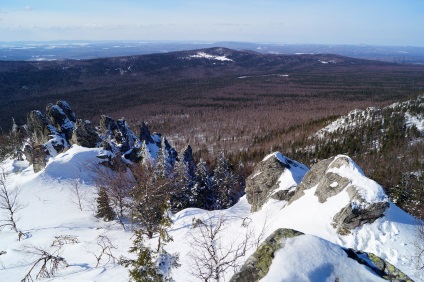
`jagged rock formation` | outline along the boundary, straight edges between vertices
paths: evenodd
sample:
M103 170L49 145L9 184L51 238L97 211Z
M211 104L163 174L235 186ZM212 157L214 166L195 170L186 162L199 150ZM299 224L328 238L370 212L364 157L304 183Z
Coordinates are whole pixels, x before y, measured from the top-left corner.
M275 231L270 235L246 261L238 273L235 274L230 280L230 282L253 282L258 281L265 276L268 272L270 266L274 257L275 252L283 247L282 243L282 239L287 238L291 238L305 234L291 229L280 228Z
M344 191L347 193L349 200L344 208L333 216L333 227L341 234L348 234L353 229L367 223L372 222L383 215L385 210L389 207L388 199L381 186L366 177L360 168L347 156L341 155L318 162L309 171L302 165L281 155L281 153L275 153L268 156L256 166L253 173L246 181L246 196L253 212L261 208L263 204L270 199L274 199L286 201L290 204L302 197L307 189L315 189L314 195L318 198L318 203L324 203L331 197L335 196Z
M115 121L112 117L102 116L101 117L98 129L88 120L76 119L76 116L69 104L64 101L59 101L54 105L49 103L46 107L46 116L40 111L33 111L28 114L26 127L25 126L28 139L24 149L26 158L33 166L35 172L42 170L46 165L47 159L67 150L70 146L74 144L85 147L92 148L101 146L115 154L133 162L137 162L149 158L156 159L158 151L161 147L168 167L173 167L177 159L177 154L167 140L159 134L155 134L151 135L147 125L143 122L140 129L140 139L132 132L124 118Z
M78 119L75 124L75 128L72 135L72 143L81 146L89 148L95 148L101 140L94 126L90 121Z
M256 165L253 172L246 180L246 197L251 207L252 212L258 211L269 198L273 198L279 200L289 201L296 191L296 185L307 171L307 167L299 163L284 156L281 153L277 152L266 157L263 161ZM285 171L286 171L292 175L293 183L281 183L286 179L279 179ZM286 185L280 189L280 185Z

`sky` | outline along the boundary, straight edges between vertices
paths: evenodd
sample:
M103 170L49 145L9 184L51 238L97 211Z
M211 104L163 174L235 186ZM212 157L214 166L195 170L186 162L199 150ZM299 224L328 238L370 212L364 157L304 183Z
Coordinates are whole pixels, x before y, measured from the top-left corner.
M54 0L0 0L0 41L42 41L65 40L158 40L181 41L236 41L290 44L366 44L377 45L424 46L424 0L322 0L318 1L306 0L212 0Z

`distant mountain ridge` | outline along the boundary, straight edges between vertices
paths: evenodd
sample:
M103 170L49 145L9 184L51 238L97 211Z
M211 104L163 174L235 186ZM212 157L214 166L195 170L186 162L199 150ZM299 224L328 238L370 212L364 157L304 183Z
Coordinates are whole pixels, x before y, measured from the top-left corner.
M14 116L19 123L23 122L23 114L35 107L41 107L52 100L65 100L78 105L85 117L90 118L95 115L106 114L112 110L120 110L130 107L113 101L121 97L132 100L137 104L156 103L159 97L177 89L199 84L207 84L215 78L221 81L205 88L223 87L220 85L236 85L242 83L238 78L252 78L269 75L281 76L330 70L338 75L345 72L361 71L365 68L370 71L390 71L394 68L413 72L421 70L419 66L403 66L395 64L350 58L337 55L313 54L284 55L266 54L250 51L239 51L226 48L216 47L212 48L147 55L81 60L33 61L0 61L0 107L4 110L0 114L0 127L10 128L9 116ZM88 95L96 95L97 102L86 99ZM212 59L220 56L229 59L225 60ZM31 101L32 106L25 105ZM101 112L99 107L107 110ZM179 97L185 94L177 93ZM159 91L159 95L152 95Z
M258 52L264 54L297 54L301 53L310 54L333 54L364 59L404 63L424 63L424 47L402 46L377 46L362 44L354 45L320 44L284 44L262 43L236 42L227 41L215 42L166 42L144 41L52 41L50 42L0 42L0 60L26 60L35 61L52 60L75 59L89 59L107 57L127 56L160 53L165 53L186 50L209 48L213 46L221 46L227 48L238 50L249 50Z

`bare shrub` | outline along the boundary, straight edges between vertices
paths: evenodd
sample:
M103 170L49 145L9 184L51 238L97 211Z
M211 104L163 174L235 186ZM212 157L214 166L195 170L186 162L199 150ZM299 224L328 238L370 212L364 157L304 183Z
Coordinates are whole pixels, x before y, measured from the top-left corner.
M193 266L190 271L191 275L204 281L221 281L226 273L231 270L235 273L241 265L241 258L245 256L250 247L251 232L246 232L244 238L238 242L234 240L224 244L223 237L227 220L223 215L215 221L209 219L205 221L194 220L196 226L193 230L190 234L190 241L193 249L189 254ZM198 232L193 232L195 229Z
M81 189L81 186L79 182L79 178L71 183L70 194L70 198L71 202L78 206L78 208L81 210L79 211L83 211L84 202L86 197L86 193Z
M115 263L119 260L114 256L113 251L117 249L112 243L108 236L102 234L97 237L97 244L100 248L100 252L98 254L94 253L93 254L95 257L97 262L95 267L97 268L100 264L103 258L107 258L105 265L112 261L112 263Z
M51 247L52 246L62 246L66 244L75 244L79 243L78 236L68 235L58 235L60 236L55 236L54 242L53 240Z
M2 210L5 215L4 216L5 219L0 219L0 229L5 227L9 227L18 234L19 241L25 233L21 232L18 228L16 224L17 220L16 215L17 212L24 208L23 204L19 202L18 198L20 193L20 189L16 188L12 190L9 190L6 183L6 174L3 169L0 175L0 210Z
M56 249L51 253L47 251L40 247L31 245L30 246L26 246L25 251L27 254L34 255L36 258L31 267L24 277L20 282L29 282L33 281L33 272L37 272L34 279L50 278L54 276L58 270L60 266L68 267L68 264L64 258L60 256L60 247Z

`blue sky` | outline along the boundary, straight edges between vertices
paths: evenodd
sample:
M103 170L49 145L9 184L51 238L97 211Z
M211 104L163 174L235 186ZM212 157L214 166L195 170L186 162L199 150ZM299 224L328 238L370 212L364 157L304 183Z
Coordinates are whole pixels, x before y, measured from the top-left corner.
M308 0L243 0L213 0L119 0L2 0L0 6L0 41L35 40L39 41L52 40L147 40L236 41L283 43L363 44L424 46L424 0L353 0L349 1L337 0L312 1Z

